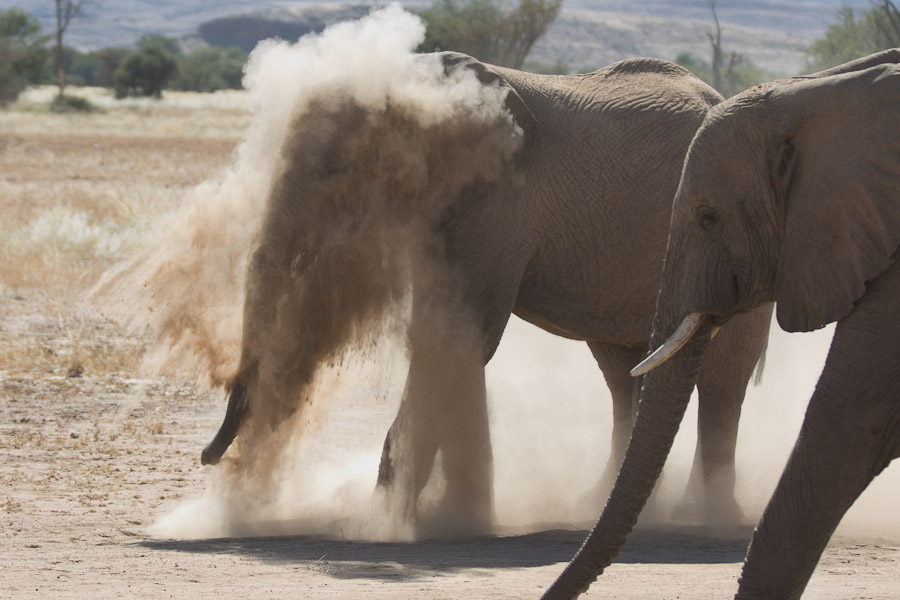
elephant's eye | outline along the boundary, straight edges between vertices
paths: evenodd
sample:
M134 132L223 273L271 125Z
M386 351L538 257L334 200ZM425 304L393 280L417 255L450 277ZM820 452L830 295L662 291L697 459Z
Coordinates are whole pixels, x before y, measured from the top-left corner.
M713 208L707 205L702 205L698 207L696 212L699 224L704 229L708 230L717 224L720 220L718 212Z

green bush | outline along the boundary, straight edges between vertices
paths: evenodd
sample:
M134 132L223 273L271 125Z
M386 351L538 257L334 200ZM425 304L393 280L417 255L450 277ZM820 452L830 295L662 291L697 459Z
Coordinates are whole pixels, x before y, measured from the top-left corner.
M50 51L45 45L50 37L41 34L39 21L16 7L0 12L0 106L4 106L15 99L24 88L40 81L45 65L49 61Z
M15 101L19 94L24 88L26 84L25 80L16 72L15 65L22 53L18 49L6 39L0 38L0 106L4 106L11 102Z
M210 46L196 49L184 55L179 64L179 73L173 87L180 90L204 92L211 92L222 89L241 89L242 85L243 69L247 59L247 53L237 47L227 48L215 46Z
M50 104L49 108L50 112L57 113L92 112L94 112L96 109L86 98L68 95L57 95Z
M177 41L162 36L152 35L142 37L138 42L138 48L126 55L114 73L114 86L116 97L120 99L129 96L148 96L160 98L163 90L178 73L178 57L179 53Z
M128 48L108 47L94 51L90 53L96 60L92 76L89 80L91 85L110 88L114 88L115 84L115 73L127 55L131 52Z
M726 98L730 97L757 84L772 78L769 74L757 67L744 55L732 52L728 55L726 64L722 65L721 81L717 90ZM688 51L678 55L674 62L686 68L708 84L715 87L712 67L709 63L698 58Z

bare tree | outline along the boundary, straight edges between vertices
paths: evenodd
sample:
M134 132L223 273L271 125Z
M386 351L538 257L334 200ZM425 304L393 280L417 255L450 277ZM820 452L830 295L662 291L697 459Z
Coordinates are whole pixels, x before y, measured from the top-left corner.
M722 68L723 56L721 42L721 29L716 11L716 0L710 0L710 4L713 16L715 27L715 35L710 32L706 32L712 47L712 57L711 66L713 82L713 87L717 90L722 89Z
M748 77L755 80L758 74L753 71L758 71L746 57L734 51L726 52L722 49L721 34L721 29L716 10L716 0L709 0L715 26L715 35L711 32L706 32L712 47L711 75L713 87L727 98L757 82L748 81ZM749 68L750 72L746 72Z
M521 68L532 47L539 38L543 36L555 20L561 10L562 0L519 0L518 10L511 11L508 17L510 32L508 36L507 63L516 68Z
M66 80L64 63L63 40L63 35L70 24L73 18L80 17L83 15L82 10L89 0L54 0L56 7L56 48L57 80L59 91L59 95L63 96Z

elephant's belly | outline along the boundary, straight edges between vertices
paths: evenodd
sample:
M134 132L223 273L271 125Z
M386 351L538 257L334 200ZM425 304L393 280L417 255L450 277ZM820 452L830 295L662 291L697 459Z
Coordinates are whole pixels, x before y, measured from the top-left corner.
M585 302L569 306L555 301L552 306L535 306L520 302L514 308L513 313L524 320L558 336L581 341L610 343L628 346L646 344L649 338L652 315L638 314L624 310L611 312L599 310L591 310L591 303Z

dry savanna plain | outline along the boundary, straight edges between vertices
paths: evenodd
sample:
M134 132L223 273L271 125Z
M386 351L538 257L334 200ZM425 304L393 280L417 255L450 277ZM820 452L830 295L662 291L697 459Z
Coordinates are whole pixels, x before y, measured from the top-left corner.
M97 90L78 90L104 109L93 114L59 115L46 112L52 91L37 89L0 114L0 598L412 598L538 598L578 548L597 508L584 500L606 462L611 419L608 394L585 346L557 339L514 320L487 374L496 470L497 529L494 535L474 538L432 537L409 541L389 533L361 535L356 523L366 515L382 440L400 398L405 364L399 344L382 347L376 359L344 373L318 429L311 432L284 478L277 501L254 513L254 502L222 503L222 482L214 468L201 468L198 454L217 428L225 407L220 390L207 391L190 378L158 375L141 368L147 339L107 319L87 298L100 276L158 216L176 207L190 190L228 166L251 117L242 94L169 94L161 101L116 102ZM738 452L739 489L748 525L718 530L664 518L683 488L695 440L690 414L678 439L656 503L657 520L642 522L618 560L587 593L588 598L643 599L720 599L733 595L748 537L791 447L829 340L827 332L804 336L773 333L765 379L747 398ZM900 597L900 529L897 466L881 476L851 511L826 551L804 597L826 599Z

